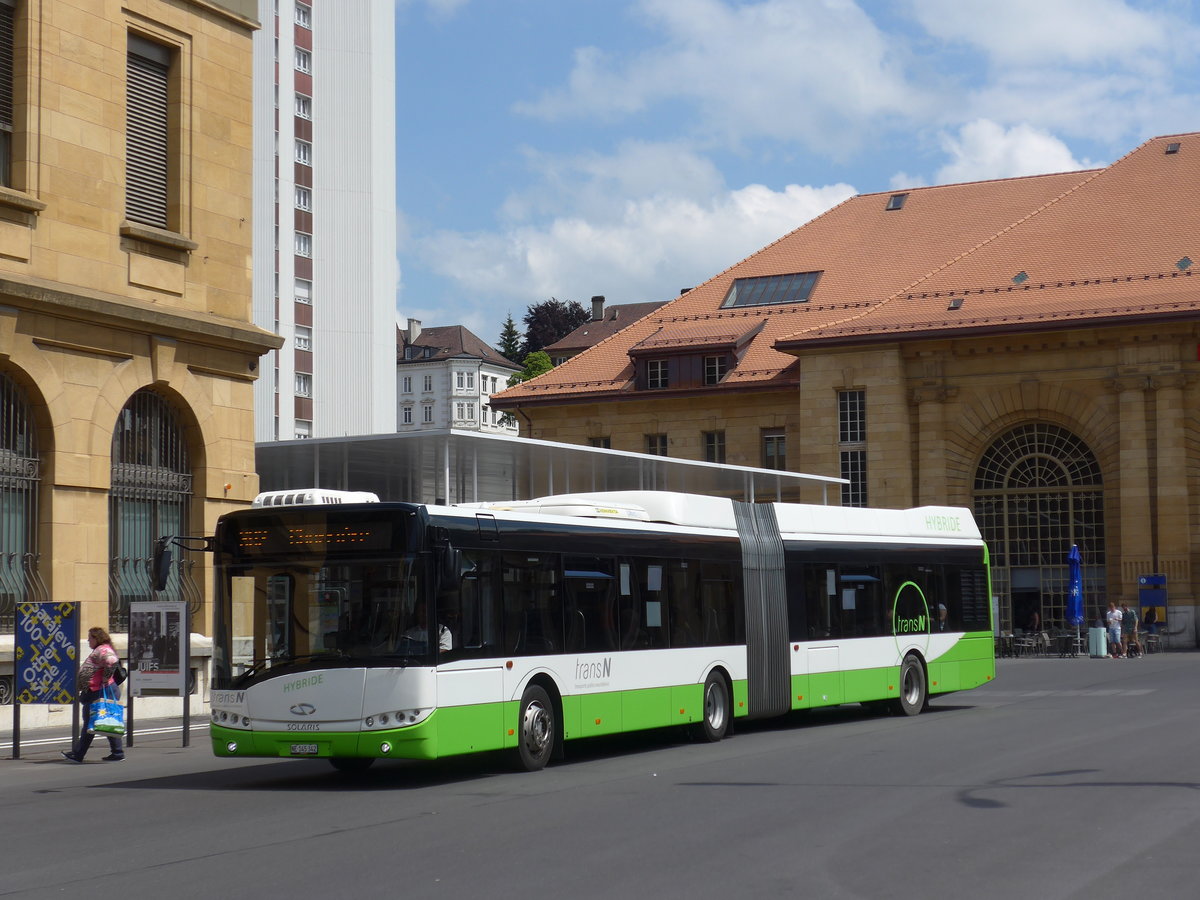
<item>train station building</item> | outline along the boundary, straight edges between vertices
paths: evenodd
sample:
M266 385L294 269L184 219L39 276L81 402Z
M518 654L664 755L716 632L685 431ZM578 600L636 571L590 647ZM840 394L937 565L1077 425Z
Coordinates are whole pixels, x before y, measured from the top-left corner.
M1045 625L1062 625L1068 585L1067 553L1074 543L1083 556L1087 617L1094 618L1110 599L1137 603L1142 575L1166 575L1172 643L1195 645L1200 538L1200 432L1197 420L1200 360L1200 206L1200 133L1152 138L1104 169L857 195L533 381L513 387L493 399L531 438L845 478L840 503L888 507L940 504L971 507L989 544L1002 628L1024 627L1036 613ZM795 482L785 500L811 500L814 487Z

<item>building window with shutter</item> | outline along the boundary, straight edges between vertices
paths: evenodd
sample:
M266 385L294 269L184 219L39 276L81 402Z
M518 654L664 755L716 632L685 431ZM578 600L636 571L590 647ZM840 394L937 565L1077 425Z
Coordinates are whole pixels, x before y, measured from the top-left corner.
M838 391L840 475L850 482L841 486L842 506L867 506L868 497L867 484L866 423L865 390L861 390Z
M724 464L726 460L725 443L725 431L710 431L703 433L705 456L706 462Z
M655 455L664 457L668 455L668 443L666 434L645 434L645 452L650 455Z
M312 62L311 53L307 50L297 47L295 50L295 63L294 67L297 71L310 74L312 70Z
M669 365L667 360L649 360L646 365L647 379L647 387L650 389L664 389L669 387Z
M295 373L295 395L302 397L310 397L312 394L312 378L311 374L303 373Z
M175 148L169 117L170 72L172 51L167 47L131 34L128 38L127 61L126 154L126 217L129 221L165 229L169 229L171 156Z
M298 118L307 119L312 119L312 101L311 97L297 93L295 96L295 114Z
M780 428L763 429L761 434L762 444L762 468L782 470L787 469L786 460L786 434L784 429Z
M310 189L302 186L296 186L295 191L295 207L300 210L305 211L311 211L312 207L312 198Z
M312 334L311 327L305 326L296 326L295 331L294 343L297 350L311 351L312 347Z
M12 187L12 152L14 117L14 23L15 10L10 0L0 0L0 184Z
M296 256L308 258L312 258L312 236L306 233L296 232L294 246Z

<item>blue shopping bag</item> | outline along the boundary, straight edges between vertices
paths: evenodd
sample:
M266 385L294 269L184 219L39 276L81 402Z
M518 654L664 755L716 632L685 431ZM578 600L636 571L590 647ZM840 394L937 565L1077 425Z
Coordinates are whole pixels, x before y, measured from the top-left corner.
M107 686L102 690L100 698L91 702L88 726L88 732L104 734L121 735L125 734L124 708L116 697L114 690Z

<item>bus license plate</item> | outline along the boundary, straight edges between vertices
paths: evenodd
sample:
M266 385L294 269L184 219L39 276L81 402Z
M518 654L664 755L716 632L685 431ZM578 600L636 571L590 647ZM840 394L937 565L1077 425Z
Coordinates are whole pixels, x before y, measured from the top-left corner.
M291 744L290 751L291 755L318 755L319 751L318 745L314 743L304 743L300 744Z

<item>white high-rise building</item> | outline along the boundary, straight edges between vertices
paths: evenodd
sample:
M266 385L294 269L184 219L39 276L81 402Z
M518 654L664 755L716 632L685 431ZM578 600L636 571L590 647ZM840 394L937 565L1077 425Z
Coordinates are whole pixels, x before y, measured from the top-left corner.
M395 85L394 0L259 0L260 30L254 37L254 322L285 337L284 347L264 360L255 394L256 441L393 432L396 420Z

